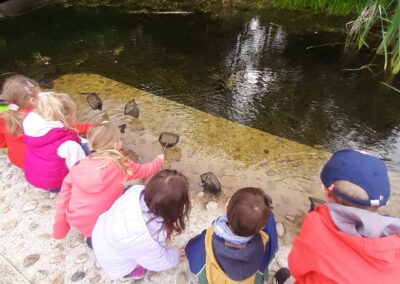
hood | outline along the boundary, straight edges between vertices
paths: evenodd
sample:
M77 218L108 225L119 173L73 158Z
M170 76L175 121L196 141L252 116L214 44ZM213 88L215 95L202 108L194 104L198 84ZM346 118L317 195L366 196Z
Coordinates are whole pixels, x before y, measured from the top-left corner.
M73 186L89 193L96 193L101 192L113 186L123 187L123 175L119 169L110 161L105 160L101 159L93 159L88 157L80 161L70 169L70 177L71 177ZM121 180L121 184L119 186L116 182L117 180Z
M218 263L226 274L232 279L238 281L248 278L256 272L262 263L264 252L264 248L262 240L259 234L255 235L247 244L244 248L235 248L226 245L226 241L218 236L214 233L212 241L212 244L215 257Z
M399 219L381 215L361 209L344 206L338 204L330 203L329 204L320 206L316 208L326 226L328 227L335 236L354 250L372 266L378 269L390 269L398 266L399 262L400 250Z
M371 238L379 238L394 235L400 235L400 219L388 216L384 216L377 213L357 208L342 205L335 203L328 203L327 205L333 222L339 230L350 235Z
M30 112L26 117L23 122L24 134L29 136L32 137L40 137L45 135L52 130L56 128L63 128L65 127L63 123L59 121L48 121L44 119L38 114L35 112Z

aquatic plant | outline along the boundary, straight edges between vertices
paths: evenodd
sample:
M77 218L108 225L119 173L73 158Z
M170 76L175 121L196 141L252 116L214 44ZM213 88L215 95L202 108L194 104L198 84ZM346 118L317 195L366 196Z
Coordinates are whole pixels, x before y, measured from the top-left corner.
M400 70L400 1L396 0L382 1L373 1L365 7L355 21L350 23L351 27L347 37L346 46L356 44L358 49L365 47L375 50L376 53L384 56L384 70L390 70L393 74L397 74Z

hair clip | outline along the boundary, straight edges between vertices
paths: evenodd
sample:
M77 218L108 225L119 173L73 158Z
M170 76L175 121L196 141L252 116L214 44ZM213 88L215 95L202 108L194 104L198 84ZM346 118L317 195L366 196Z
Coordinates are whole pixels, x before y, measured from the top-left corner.
M12 104L12 103L8 105L8 109L14 111L18 111L20 107L18 105L14 104Z

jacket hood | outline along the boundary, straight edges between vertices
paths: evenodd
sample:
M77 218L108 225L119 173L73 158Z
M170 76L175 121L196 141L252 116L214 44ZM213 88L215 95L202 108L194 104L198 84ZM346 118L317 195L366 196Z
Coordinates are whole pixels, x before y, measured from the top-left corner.
M361 209L344 206L337 204L330 203L325 206L319 206L317 209L321 216L322 220L336 236L354 250L372 266L382 270L389 269L397 265L399 261L398 257L400 254L400 227L399 219L381 215Z
M244 248L240 248L240 249L228 246L225 240L221 238L214 234L213 237L213 249L215 257L223 270L231 279L238 281L243 280L249 277L257 271L261 264L263 259L264 252L264 248L263 243L259 234L255 235L247 244Z
M30 112L26 117L23 122L24 134L33 137L40 137L45 135L49 132L55 128L65 128L64 124L62 122L58 121L48 121L42 118L38 113L34 112Z
M118 182L116 181L121 180L121 187L122 185L123 175L119 169L110 161L105 160L101 159L93 159L88 157L80 161L70 169L70 175L72 180L72 184L76 187L89 193L96 193L104 191L106 186L110 186L110 181Z

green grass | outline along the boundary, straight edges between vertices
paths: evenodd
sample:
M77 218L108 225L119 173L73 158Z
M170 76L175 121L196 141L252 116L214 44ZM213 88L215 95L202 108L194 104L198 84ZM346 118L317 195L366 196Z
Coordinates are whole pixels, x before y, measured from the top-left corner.
M359 50L365 47L374 51L378 54L384 56L384 70L392 72L394 74L398 74L400 70L400 1L394 0L382 1L371 1L371 4L366 5L355 21L351 22L346 44L348 46L355 44Z

